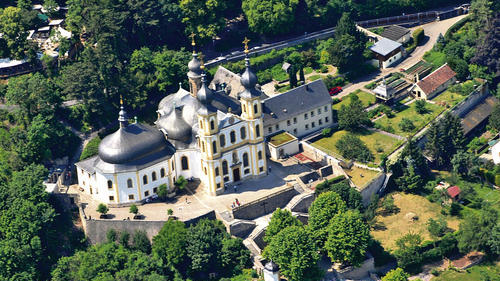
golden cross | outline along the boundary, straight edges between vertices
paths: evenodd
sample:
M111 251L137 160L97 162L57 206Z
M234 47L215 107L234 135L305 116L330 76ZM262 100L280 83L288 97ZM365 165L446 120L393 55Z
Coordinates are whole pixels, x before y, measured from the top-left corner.
M205 65L204 67L204 59L205 55L203 55L200 51L199 56L198 54L201 64L200 68L203 69L204 69Z
M248 48L248 44L250 41L246 36L245 39L242 43L244 44L245 50L244 52L247 53L249 52Z
M123 105L123 99L121 93L120 96L120 105Z
M196 35L193 33L192 32L189 36L192 40L191 45L193 46L197 45L195 43L194 37L195 38Z

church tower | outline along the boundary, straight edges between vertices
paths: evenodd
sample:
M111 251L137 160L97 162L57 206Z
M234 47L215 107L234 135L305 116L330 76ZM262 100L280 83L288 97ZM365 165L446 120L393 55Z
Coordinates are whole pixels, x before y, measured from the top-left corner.
M201 104L201 106L197 112L199 125L198 133L201 156L202 175L205 177L205 181L209 194L215 195L217 187L216 180L217 175L219 172L218 163L221 153L221 148L217 137L219 132L217 114L217 110L211 103L214 97L213 91L207 86L206 75L204 71L204 66L202 61L201 63L201 85L196 95L197 98Z
M190 36L192 40L191 44L193 48L192 58L188 65L189 72L187 74L189 82L189 84L190 94L194 97L196 97L196 95L201 86L201 71L202 73L201 63L196 52L195 47L195 39L194 41L195 34L192 33Z
M251 68L249 54L248 44L249 40L245 37L244 43L245 62L246 68L242 75L240 80L244 90L239 94L242 111L241 118L248 122L249 130L249 143L252 147L252 157L257 164L253 167L254 169L253 174L257 175L267 171L267 165L265 156L262 107L261 98L261 91L256 88L258 80L257 77Z

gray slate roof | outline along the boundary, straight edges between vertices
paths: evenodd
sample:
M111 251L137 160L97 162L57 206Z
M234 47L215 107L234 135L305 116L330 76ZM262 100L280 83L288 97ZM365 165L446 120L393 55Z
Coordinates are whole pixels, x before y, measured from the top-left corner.
M405 28L397 25L393 25L384 29L384 30L381 35L381 36L391 40L396 41L400 39L407 34L410 33L410 29Z
M287 92L268 98L263 101L264 121L265 126L271 125L291 118L305 112L323 105L331 105L332 101L327 88L322 79L318 79L305 85L300 86Z
M370 48L372 51L377 53L383 56L385 56L396 49L401 48L402 44L386 38L382 38L372 46Z

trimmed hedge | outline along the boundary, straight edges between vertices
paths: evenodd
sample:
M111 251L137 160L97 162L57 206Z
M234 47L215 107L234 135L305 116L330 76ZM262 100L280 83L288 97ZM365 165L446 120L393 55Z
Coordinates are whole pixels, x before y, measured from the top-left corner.
M90 140L84 148L80 157L80 161L85 159L89 158L98 154L98 148L101 141L101 137L97 136L96 137Z
M446 40L450 39L450 38L454 32L455 33L457 31L467 23L470 19L470 17L468 16L466 17L465 17L454 24L447 30L444 36Z
M412 36L414 40L414 45L419 46L417 45L421 44L424 39L425 36L424 31L422 28L417 28L412 34Z

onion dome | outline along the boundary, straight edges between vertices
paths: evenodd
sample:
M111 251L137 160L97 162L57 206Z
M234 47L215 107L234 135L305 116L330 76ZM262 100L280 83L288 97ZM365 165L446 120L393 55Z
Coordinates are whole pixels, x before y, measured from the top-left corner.
M120 128L114 133L105 137L99 145L98 154L102 161L113 164L124 164L147 157L152 154L163 150L167 148L168 144L162 133L158 130L145 124L134 123Z
M182 106L178 107L177 108L174 103L174 110L168 116L164 117L159 120L158 125L165 130L167 135L167 139L171 140L169 139L185 142L189 142L191 138L192 133L192 129L190 125L182 118L183 112L182 114L183 108Z
M270 272L278 272L279 270L279 268L277 264L275 264L272 260L267 263L266 264L264 268L266 268L264 269Z
M187 75L191 78L199 78L201 74L202 70L201 69L201 63L198 57L197 53L193 52L191 61L188 63L188 67L189 71Z
M214 95L213 91L209 88L208 87L206 81L206 74L204 71L201 75L202 79L201 77L202 84L196 95L198 100L204 105L206 106L210 104L212 101L214 97Z
M244 72L241 76L240 82L243 87L245 88L243 92L241 92L240 97L249 99L250 98L258 97L262 94L261 93L260 91L256 89L256 86L258 81L257 77L250 67L250 60L248 56L248 52L246 52L245 62L246 68ZM249 50L244 50L247 51Z

